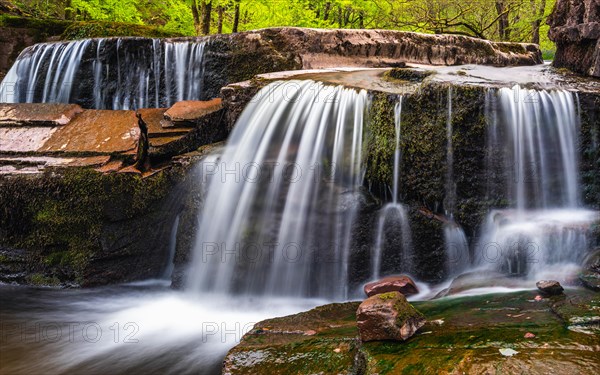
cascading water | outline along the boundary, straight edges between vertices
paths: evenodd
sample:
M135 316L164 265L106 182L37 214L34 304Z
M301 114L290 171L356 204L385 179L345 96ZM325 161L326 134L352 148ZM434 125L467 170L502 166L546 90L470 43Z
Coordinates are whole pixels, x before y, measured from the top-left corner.
M38 44L28 48L23 51L0 85L0 102L20 103L45 102L78 103L87 108L104 109L132 109L154 107L168 107L180 100L198 100L202 98L204 67L204 49L206 42L195 40L172 40L124 38L116 39L91 39L69 42Z
M554 272L554 278L570 264L579 264L588 247L587 235L591 224L597 217L597 213L580 208L577 153L578 118L575 95L564 90L544 91L528 90L516 86L511 89L505 88L488 92L487 99L489 121L488 145L490 154L489 162L501 163L502 167L495 170L504 181L507 190L506 194L514 209L492 210L484 225L482 238L478 246L477 257L478 265L499 270L511 274L538 277L545 272ZM501 159L495 161L493 155Z
M408 217L406 209L403 204L398 203L399 170L401 155L400 143L401 131L402 95L398 101L395 106L395 145L393 175L392 198L392 202L385 205L382 209L379 216L377 230L377 234L371 262L371 279L379 279L382 266L382 259L385 248L400 254L401 268L397 271L412 272L412 236ZM398 237L393 241L389 239L389 232L393 232Z
M234 292L258 295L311 296L342 298L347 296L349 252L352 226L358 207L357 195L363 180L362 147L364 118L368 104L367 92L325 85L312 81L274 82L259 92L240 117L218 162L202 164L204 175L209 176L205 205L201 213L196 245L187 284L188 289L195 291Z
M447 272L451 276L459 274L467 269L470 265L469 248L467 238L462 228L454 219L454 212L456 204L456 185L454 179L454 153L452 137L453 136L452 115L452 87L448 87L448 102L447 104L448 110L446 131L447 141L447 158L446 185L445 189L446 195L444 203L446 210L446 216L450 219L444 226L444 236Z

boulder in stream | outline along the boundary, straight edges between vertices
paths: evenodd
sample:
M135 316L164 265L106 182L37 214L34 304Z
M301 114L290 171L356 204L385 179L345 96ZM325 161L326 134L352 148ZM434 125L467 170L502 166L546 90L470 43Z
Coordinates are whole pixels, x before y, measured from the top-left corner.
M554 280L541 280L536 283L537 288L541 291L541 293L547 296L558 295L562 293L563 293L564 289L563 288L558 281Z
M370 297L361 303L357 310L357 324L360 337L363 342L383 340L390 340L403 341L413 336L416 331L424 325L426 321L422 314L418 311L407 301L405 296L398 292L391 292L380 294Z

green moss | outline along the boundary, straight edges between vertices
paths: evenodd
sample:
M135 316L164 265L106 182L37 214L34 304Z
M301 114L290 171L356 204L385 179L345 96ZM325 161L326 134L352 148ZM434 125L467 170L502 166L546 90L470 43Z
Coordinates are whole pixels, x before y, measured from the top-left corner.
M28 281L31 285L40 286L56 286L60 285L60 281L58 278L54 277L50 277L40 274L33 274L28 277Z
M496 43L497 48L501 51L507 53L511 53L522 54L527 52L525 47L522 45L518 43L511 43L506 42L502 43Z
M69 21L50 19L42 19L5 15L0 15L0 27L24 28L36 30L40 35L45 37L61 35L69 26L73 22Z
M405 81L417 82L423 80L429 76L436 73L432 71L422 71L411 68L394 68L390 70L385 72L383 76L384 80L393 81L398 81L396 80Z
M372 99L367 126L367 173L366 178L377 184L382 184L391 186L393 175L393 159L395 148L394 106L395 104L395 98L384 94L375 94Z
M79 21L77 22L72 22L66 29L62 35L63 39L68 40L88 38L125 36L148 37L164 38L185 36L182 34L163 30L159 28L136 24L119 23L100 21Z
M57 170L38 176L23 176L0 180L0 205L4 208L0 213L0 225L3 231L2 245L11 248L28 249L27 263L37 272L58 277L62 281L84 283L87 269L94 258L98 258L107 247L118 242L123 234L113 229L106 230L107 224L118 222L129 223L140 217L151 222L160 221L162 204L173 189L175 184L184 176L167 169L146 178L131 174L103 174L87 168L69 168L65 170ZM143 236L136 232L131 236ZM124 255L125 248L119 250Z

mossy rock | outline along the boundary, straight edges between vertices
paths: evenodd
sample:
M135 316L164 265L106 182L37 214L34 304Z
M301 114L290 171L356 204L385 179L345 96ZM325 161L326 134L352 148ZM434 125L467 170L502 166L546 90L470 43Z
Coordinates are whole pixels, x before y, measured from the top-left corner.
M71 22L62 35L61 39L67 40L71 40L88 38L111 37L141 37L160 38L181 37L185 35L173 32L169 32L159 28L137 24L121 23L101 21L78 21L76 22Z
M580 332L571 328L571 323L557 316L551 300L534 301L537 291L532 290L512 293L451 298L412 303L430 321L405 342L381 341L357 343L351 315L359 303L332 304L320 307L311 311L259 323L260 332L253 331L244 336L240 344L229 352L225 360L225 372L231 374L334 374L343 373L360 374L499 373L522 373L543 374L556 371L576 374L597 373L600 369L597 359L597 336ZM569 313L578 316L584 311L592 311L597 308L598 295L582 289L566 289L567 298L574 302ZM510 348L518 352L514 357L504 357L499 350L504 348ZM312 336L303 334L306 327L312 327L318 332ZM525 337L525 333L533 333L535 337ZM303 326L293 330L298 321Z

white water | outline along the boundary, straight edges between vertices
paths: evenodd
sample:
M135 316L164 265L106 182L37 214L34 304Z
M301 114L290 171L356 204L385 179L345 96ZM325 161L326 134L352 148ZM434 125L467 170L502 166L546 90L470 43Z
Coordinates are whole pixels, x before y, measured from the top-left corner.
M72 92L76 74L83 54L90 44L92 40L81 40L68 43L40 44L25 49L11 68L0 85L0 102L69 102ZM36 90L37 86L42 84L43 90Z
M261 90L241 115L218 162L202 164L203 171L212 170L204 206L199 217L200 222L187 285L188 289L195 293L202 290L224 293L244 293L260 295L315 296L342 299L347 296L349 254L352 227L360 199L359 188L363 181L362 146L364 116L368 107L367 92L339 87L328 86L312 81L274 82Z
M547 91L528 90L516 86L512 89L505 88L488 93L488 105L495 109L488 112L490 117L488 144L501 158L503 176L507 190L506 195L512 203L513 209L492 211L487 218L477 250L477 265L516 275L526 275L534 279L551 270L567 269L581 261L588 248L587 237L591 223L597 219L597 213L582 209L579 205L579 183L577 153L577 138L579 122L574 94L563 90Z
M454 211L456 207L456 184L454 180L454 158L452 112L452 87L448 87L448 95L447 108L448 110L446 128L447 144L447 164L445 191L446 195L444 202L447 217L449 218L449 222L444 224L444 239L446 259L446 270L448 276L456 276L468 269L471 264L470 260L468 240L461 226L454 220Z
M177 215L173 223L170 234L169 245L169 257L165 269L163 273L163 279L171 280L174 269L174 262L176 253L177 243L177 237L179 226L180 219L180 215Z
M261 320L297 313L327 302L322 300L270 298L255 299L218 295L199 294L190 299L189 294L170 290L167 282L148 281L125 285L85 290L38 290L21 287L0 286L0 315L2 323L1 357L0 362L3 374L116 374L139 373L184 374L220 374L222 360L228 350L239 342L242 336Z
M395 119L395 142L392 195L392 202L387 204L380 210L374 247L371 262L371 279L375 280L379 278L382 270L382 260L385 254L386 250L400 255L401 264L397 266L395 272L401 272L408 273L414 271L412 261L412 236L407 211L404 205L398 202L401 153L400 145L401 135L402 96L400 96L395 106L394 121ZM394 239L388 239L390 231L394 235Z
M197 100L201 98L204 72L204 53L205 41L174 41L154 39L150 43L151 52L147 52L145 45L136 45L134 40L118 38L116 39L91 39L69 42L38 44L25 49L21 54L0 85L0 102L19 103L46 102L77 103L98 109L132 109L154 107L168 107L180 100Z

